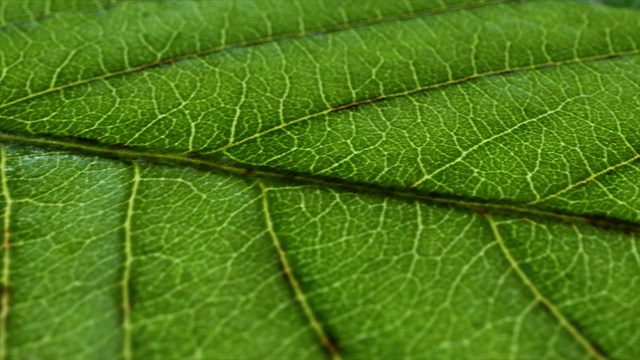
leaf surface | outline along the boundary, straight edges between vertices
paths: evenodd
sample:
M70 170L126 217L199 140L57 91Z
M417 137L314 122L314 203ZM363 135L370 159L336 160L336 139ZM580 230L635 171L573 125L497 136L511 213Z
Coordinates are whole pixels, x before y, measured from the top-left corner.
M0 0L0 126L3 236L0 358L444 358L564 358L631 359L640 356L640 131L640 11L565 1L422 1L384 2L299 1L290 3L183 1L68 2Z

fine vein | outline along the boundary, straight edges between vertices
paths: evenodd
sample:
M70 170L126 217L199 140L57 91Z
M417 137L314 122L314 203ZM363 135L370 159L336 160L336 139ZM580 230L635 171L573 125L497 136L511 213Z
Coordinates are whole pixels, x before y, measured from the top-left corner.
M134 175L132 189L128 202L128 206L124 226L125 244L124 242L125 252L125 256L122 286L122 308L123 344L122 355L125 360L130 360L132 357L132 338L131 334L132 330L131 319L131 301L129 288L130 286L132 262L133 262L132 241L132 219L134 212L135 199L137 195L138 188L140 180L140 172L139 165L135 162L132 163Z
M268 232L277 251L280 263L282 267L287 280L293 291L296 299L301 306L312 328L320 340L323 346L329 353L333 360L339 360L341 358L336 345L328 337L322 325L318 320L314 312L308 302L307 298L293 272L285 251L274 229L272 220L270 215L267 191L269 191L262 181L258 181L262 193L263 209Z
M577 63L583 63L607 59L615 57L620 57L640 54L640 49L633 50L616 53L602 54L591 56L530 65L526 66L497 70L492 70L487 72L461 77L454 79L431 84L406 91L361 100L326 109L276 126L234 142L220 148L207 152L210 154L222 152L246 142L278 130L282 130L293 125L335 112L364 105L367 105L396 98L407 97L419 93L464 83L492 76L504 75L521 72L537 70L546 68L555 67ZM417 183L421 183L435 174L429 174Z
M2 246L3 250L2 285L2 291L0 317L0 360L7 359L7 323L9 314L10 298L9 290L10 282L10 221L12 201L9 191L6 170L7 165L6 163L7 157L5 148L3 146L0 150L0 180L2 184L2 193L4 198L5 206L3 217L3 233L4 237Z
M146 69L162 65L173 64L182 61L201 57L220 52L238 48L244 48L251 47L267 43L291 39L296 39L333 33L359 27L371 26L391 21L404 21L416 18L438 14L512 2L516 0L496 0L498 1L480 2L466 5L440 9L409 13L385 17L368 19L352 22L347 22L331 27L316 29L308 31L267 36L251 40L230 44L225 44L196 52L187 53L146 63L99 75L88 78L38 91L25 96L0 105L0 109L8 107L15 104L69 88L128 74L139 72Z
M564 315L550 300L543 295L537 287L520 267L518 263L506 245L499 231L497 224L489 214L483 214L489 223L495 238L503 254L510 264L518 276L525 285L533 294L536 300L549 310L551 314L555 317L561 326L573 336L576 340L587 352L593 358L599 360L606 360L606 357L597 350L594 346Z
M629 165L639 159L640 159L640 153L629 159L613 165L606 168L598 172L592 174L586 178L579 181L574 182L570 184L563 189L552 194L547 195L543 198L537 199L528 203L528 204L532 205L546 201L554 197L561 195L574 188L596 180L599 177L603 175L621 167Z

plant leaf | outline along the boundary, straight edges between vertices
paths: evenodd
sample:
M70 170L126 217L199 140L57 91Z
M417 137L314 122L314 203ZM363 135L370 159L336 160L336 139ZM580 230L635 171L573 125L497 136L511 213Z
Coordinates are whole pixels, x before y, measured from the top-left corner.
M637 129L640 98L640 12L567 1L375 1L352 3L319 0L287 3L202 1L32 2L0 0L0 127L3 231L0 358L428 358L637 358L640 354L640 192L640 133Z
M596 4L601 4L622 7L627 7L631 8L640 9L640 1L638 0L580 0L583 1L588 2Z

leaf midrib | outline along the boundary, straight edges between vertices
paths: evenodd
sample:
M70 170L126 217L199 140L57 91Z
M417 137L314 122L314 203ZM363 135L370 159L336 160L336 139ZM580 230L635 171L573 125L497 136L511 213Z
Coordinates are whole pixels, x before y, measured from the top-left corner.
M129 164L134 161L145 161L149 163L163 164L179 167L185 167L220 172L246 178L262 178L302 185L319 186L345 190L357 193L365 193L464 209L482 214L489 213L499 213L519 215L525 217L537 217L565 223L583 225L610 230L615 230L633 233L640 233L640 222L604 216L567 213L536 208L528 203L515 204L494 202L478 199L455 198L447 194L427 192L409 188L401 189L374 184L361 183L340 179L288 172L272 168L258 168L239 163L230 163L214 158L206 158L198 154L159 153L143 149L125 146L109 146L90 140L58 137L32 136L0 132L0 144L19 144L74 153L82 156L93 155L101 158L112 159ZM636 161L640 161L640 157L636 156Z

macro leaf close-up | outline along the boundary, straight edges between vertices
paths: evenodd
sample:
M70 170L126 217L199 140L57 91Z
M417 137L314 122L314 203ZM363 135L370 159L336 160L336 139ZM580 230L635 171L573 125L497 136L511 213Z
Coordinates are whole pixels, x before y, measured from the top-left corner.
M0 221L3 227L0 260L0 360L30 359L640 359L640 1L369 0L0 0Z

